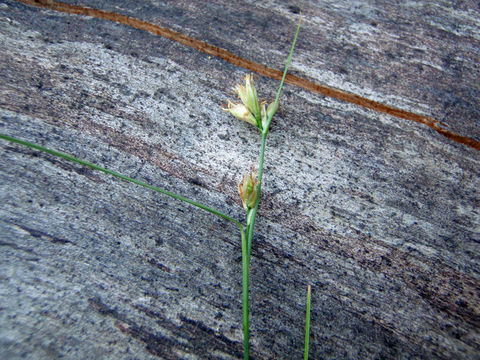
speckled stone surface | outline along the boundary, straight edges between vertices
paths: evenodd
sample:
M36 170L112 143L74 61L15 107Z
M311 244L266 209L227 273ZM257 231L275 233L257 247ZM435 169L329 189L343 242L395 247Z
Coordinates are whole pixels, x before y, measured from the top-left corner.
M263 195L252 251L251 284L251 338L253 359L302 359L306 286L312 284L311 359L478 359L480 355L480 151L445 138L426 126L330 98L287 84L268 139ZM161 195L69 162L0 140L0 359L242 359L240 234L234 225ZM244 215L237 193L237 183L258 157L259 132L222 111L220 106L235 97L231 87L245 76L244 69L168 39L117 22L43 9L12 0L0 1L0 132L62 151L212 206L240 220ZM281 70L283 66L301 9L303 22L291 71L298 76L441 121L451 132L480 141L479 114L479 5L471 1L453 5L446 1L368 4L348 1L287 2L89 1L68 2L125 15L159 25L225 49L237 55ZM278 83L263 76L256 79L259 95L272 100Z

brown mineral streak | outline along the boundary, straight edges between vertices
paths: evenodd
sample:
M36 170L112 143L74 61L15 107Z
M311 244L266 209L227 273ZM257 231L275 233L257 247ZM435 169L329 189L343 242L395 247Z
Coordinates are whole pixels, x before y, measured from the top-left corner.
M124 15L86 7L58 2L51 0L17 0L17 1L31 5L61 12L89 16L116 22L153 33L198 50L210 55L221 58L235 65L255 72L261 75L281 81L283 73L280 71L238 56L226 50L199 40L194 39L178 32L138 19ZM285 77L285 82L322 95L360 106L396 117L417 122L427 126L449 139L480 151L480 143L472 138L460 135L446 129L439 122L432 118L386 105L348 92L315 83L309 80L289 74Z

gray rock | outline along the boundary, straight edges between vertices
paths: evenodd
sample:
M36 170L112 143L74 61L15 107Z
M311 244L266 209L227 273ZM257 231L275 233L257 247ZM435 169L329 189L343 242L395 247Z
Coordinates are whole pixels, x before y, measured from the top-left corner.
M231 88L248 72L239 65L133 26L105 19L113 12L170 29L277 70L283 68L301 9L303 23L290 73L307 80L439 121L443 129L472 141L468 147L418 122L371 110L287 83L268 138L263 194L252 251L251 284L251 331L252 359L302 359L306 284L312 284L311 359L478 359L480 352L480 199L479 106L479 7L442 1L371 5L363 2L297 2L295 6L282 2L193 2L69 1L103 11L83 16L7 0L0 3L0 132L64 152L206 204L242 221L244 214L237 192L237 183L257 160L260 142L259 131L222 111L220 106L235 96ZM0 145L0 359L242 359L240 235L235 225L172 199L78 165L1 140ZM274 98L279 81L261 76L255 80L260 97Z

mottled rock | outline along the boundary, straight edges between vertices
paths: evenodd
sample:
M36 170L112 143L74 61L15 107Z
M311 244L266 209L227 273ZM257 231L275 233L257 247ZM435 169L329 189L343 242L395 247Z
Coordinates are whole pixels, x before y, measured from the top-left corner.
M252 357L258 359L298 359L302 357L306 286L312 284L311 359L477 359L480 353L480 276L478 268L480 249L480 151L446 137L422 124L375 111L287 84L267 142L264 190L252 251L251 288ZM236 226L172 199L94 171L2 140L0 144L0 359L237 359L242 358L240 236ZM257 130L221 110L221 104L234 97L232 85L242 79L245 69L175 41L105 18L49 10L10 0L0 2L0 132L62 151L209 205L240 220L245 216L236 189L243 175L257 160L260 138ZM371 5L360 2L244 2L144 2L84 0L70 3L128 16L170 29L221 48L239 56L280 70L284 64L301 9L304 19L291 72L308 80L440 121L453 133L479 142L479 7L442 1ZM260 97L274 98L278 81L260 76L256 81Z

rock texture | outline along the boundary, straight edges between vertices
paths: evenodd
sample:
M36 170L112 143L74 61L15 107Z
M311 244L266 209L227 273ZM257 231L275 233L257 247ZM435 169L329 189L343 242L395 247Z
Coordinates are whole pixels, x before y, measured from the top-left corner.
M264 190L252 252L251 285L251 327L252 359L302 359L306 286L312 284L311 359L478 359L480 355L480 139L479 116L480 10L477 3L443 1L369 4L349 1L289 2L93 1L22 1L4 0L0 4L0 132L62 151L212 206L240 220L244 216L235 187L243 175L257 160L260 138L257 130L221 111L221 104L235 97L231 88L248 72L231 58L214 56L198 46L199 41L245 60L282 70L301 9L304 20L290 72L307 83L343 91L365 102L372 101L401 110L398 117L322 94L308 86L286 85L267 143ZM0 144L0 359L242 359L240 237L236 226L182 203L85 168L2 140ZM190 46L137 27L139 20L157 30L159 26L184 35ZM256 81L260 96L273 99L279 81L260 75ZM412 112L422 119L433 119L429 125L400 116Z

